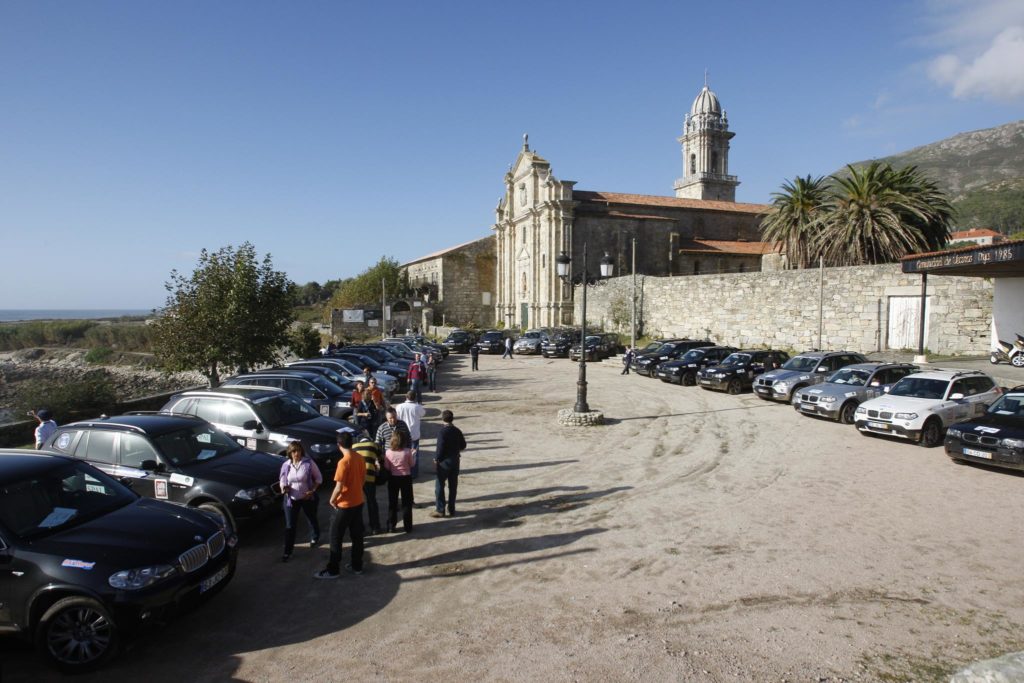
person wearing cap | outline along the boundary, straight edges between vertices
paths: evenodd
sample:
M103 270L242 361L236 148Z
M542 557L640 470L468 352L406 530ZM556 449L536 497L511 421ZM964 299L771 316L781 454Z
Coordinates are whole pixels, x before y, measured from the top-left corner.
M35 438L35 449L40 449L50 436L52 436L57 429L57 424L52 418L51 410L43 408L31 413L39 423L34 432Z

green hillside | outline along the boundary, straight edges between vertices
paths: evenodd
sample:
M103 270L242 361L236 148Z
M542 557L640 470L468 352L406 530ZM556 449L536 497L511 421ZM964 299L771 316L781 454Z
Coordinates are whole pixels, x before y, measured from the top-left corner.
M1008 234L1024 229L1024 120L993 128L959 134L946 139L881 159L897 167L915 165L932 178L949 194L958 213L957 225L961 228L986 227ZM863 161L853 164L858 166L869 162Z

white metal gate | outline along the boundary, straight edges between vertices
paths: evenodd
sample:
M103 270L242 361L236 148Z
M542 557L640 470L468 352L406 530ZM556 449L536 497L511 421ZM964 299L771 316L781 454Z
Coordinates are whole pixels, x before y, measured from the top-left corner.
M917 349L920 331L920 296L889 296L888 301L888 314L887 349ZM926 299L925 308L925 335L924 346L928 347L929 321L931 304L929 295Z

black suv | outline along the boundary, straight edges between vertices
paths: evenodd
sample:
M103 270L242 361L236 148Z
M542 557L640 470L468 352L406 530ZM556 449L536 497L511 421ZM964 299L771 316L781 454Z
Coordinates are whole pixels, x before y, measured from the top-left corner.
M1004 394L989 407L984 414L969 421L957 423L948 428L944 444L946 454L955 461L966 462L1007 469L1024 470L1024 386L1017 386Z
M701 369L697 375L698 385L705 389L725 390L731 394L738 394L745 388L751 388L756 377L769 370L779 367L790 359L786 352L774 350L755 350L739 351L729 355L721 363Z
M579 338L580 332L571 330L560 330L550 334L548 340L541 344L541 352L544 358L563 357L569 357L570 349Z
M452 352L467 353L474 342L473 336L468 332L461 330L453 330L444 341L444 345Z
M237 552L235 535L210 514L140 497L104 472L76 459L31 451L3 450L0 459L0 631L34 638L39 651L50 663L71 674L98 668L115 654L122 639L142 624L156 623L176 610L205 600L226 586L234 574Z
M176 394L161 408L161 412L197 416L209 422L229 435L246 448L283 455L292 440L301 442L307 454L316 461L327 481L332 480L339 452L336 444L337 432L343 430L354 431L353 425L345 421L324 416L288 392L275 388L236 386L222 386L216 389L199 389Z
M476 343L479 348L481 353L486 353L490 354L503 353L505 348L505 339L507 335L503 331L490 330L483 333L479 338Z
M218 515L233 529L235 521L264 517L278 511L281 498L279 474L284 461L282 457L243 448L229 436L200 418L182 416L147 414L137 414L83 421L60 426L44 445L44 449L84 460L108 474L130 482L134 491L142 496L203 509Z
M709 346L714 346L713 342L706 340L674 339L665 341L660 347L653 351L639 355L633 362L633 370L638 374L655 378L658 365L663 362L680 357L691 349Z
M705 367L719 363L738 349L727 346L711 346L692 349L678 359L662 362L658 367L656 374L658 378L665 382L674 383L686 386L695 386L698 371Z
M225 386L237 385L274 387L283 389L295 395L315 409L322 415L342 419L348 418L353 412L350 403L354 382L347 388L338 385L317 372L294 369L260 371L232 377L224 381Z

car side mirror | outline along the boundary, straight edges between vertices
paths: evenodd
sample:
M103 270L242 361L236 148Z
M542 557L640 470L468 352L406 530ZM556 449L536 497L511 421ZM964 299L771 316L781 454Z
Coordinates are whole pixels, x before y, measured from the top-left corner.
M892 387L892 385L884 385L882 388L883 393L889 393Z
M142 470L151 471L158 471L162 469L159 463L155 460L150 459L148 460L143 460L140 466Z
M965 398L964 394L960 392L956 392L949 396L950 400L961 400Z
M260 427L259 422L255 420L248 420L243 422L241 426L242 429L259 431Z
M876 380L877 381L872 381L869 386L873 387L877 387L880 386L880 382Z

